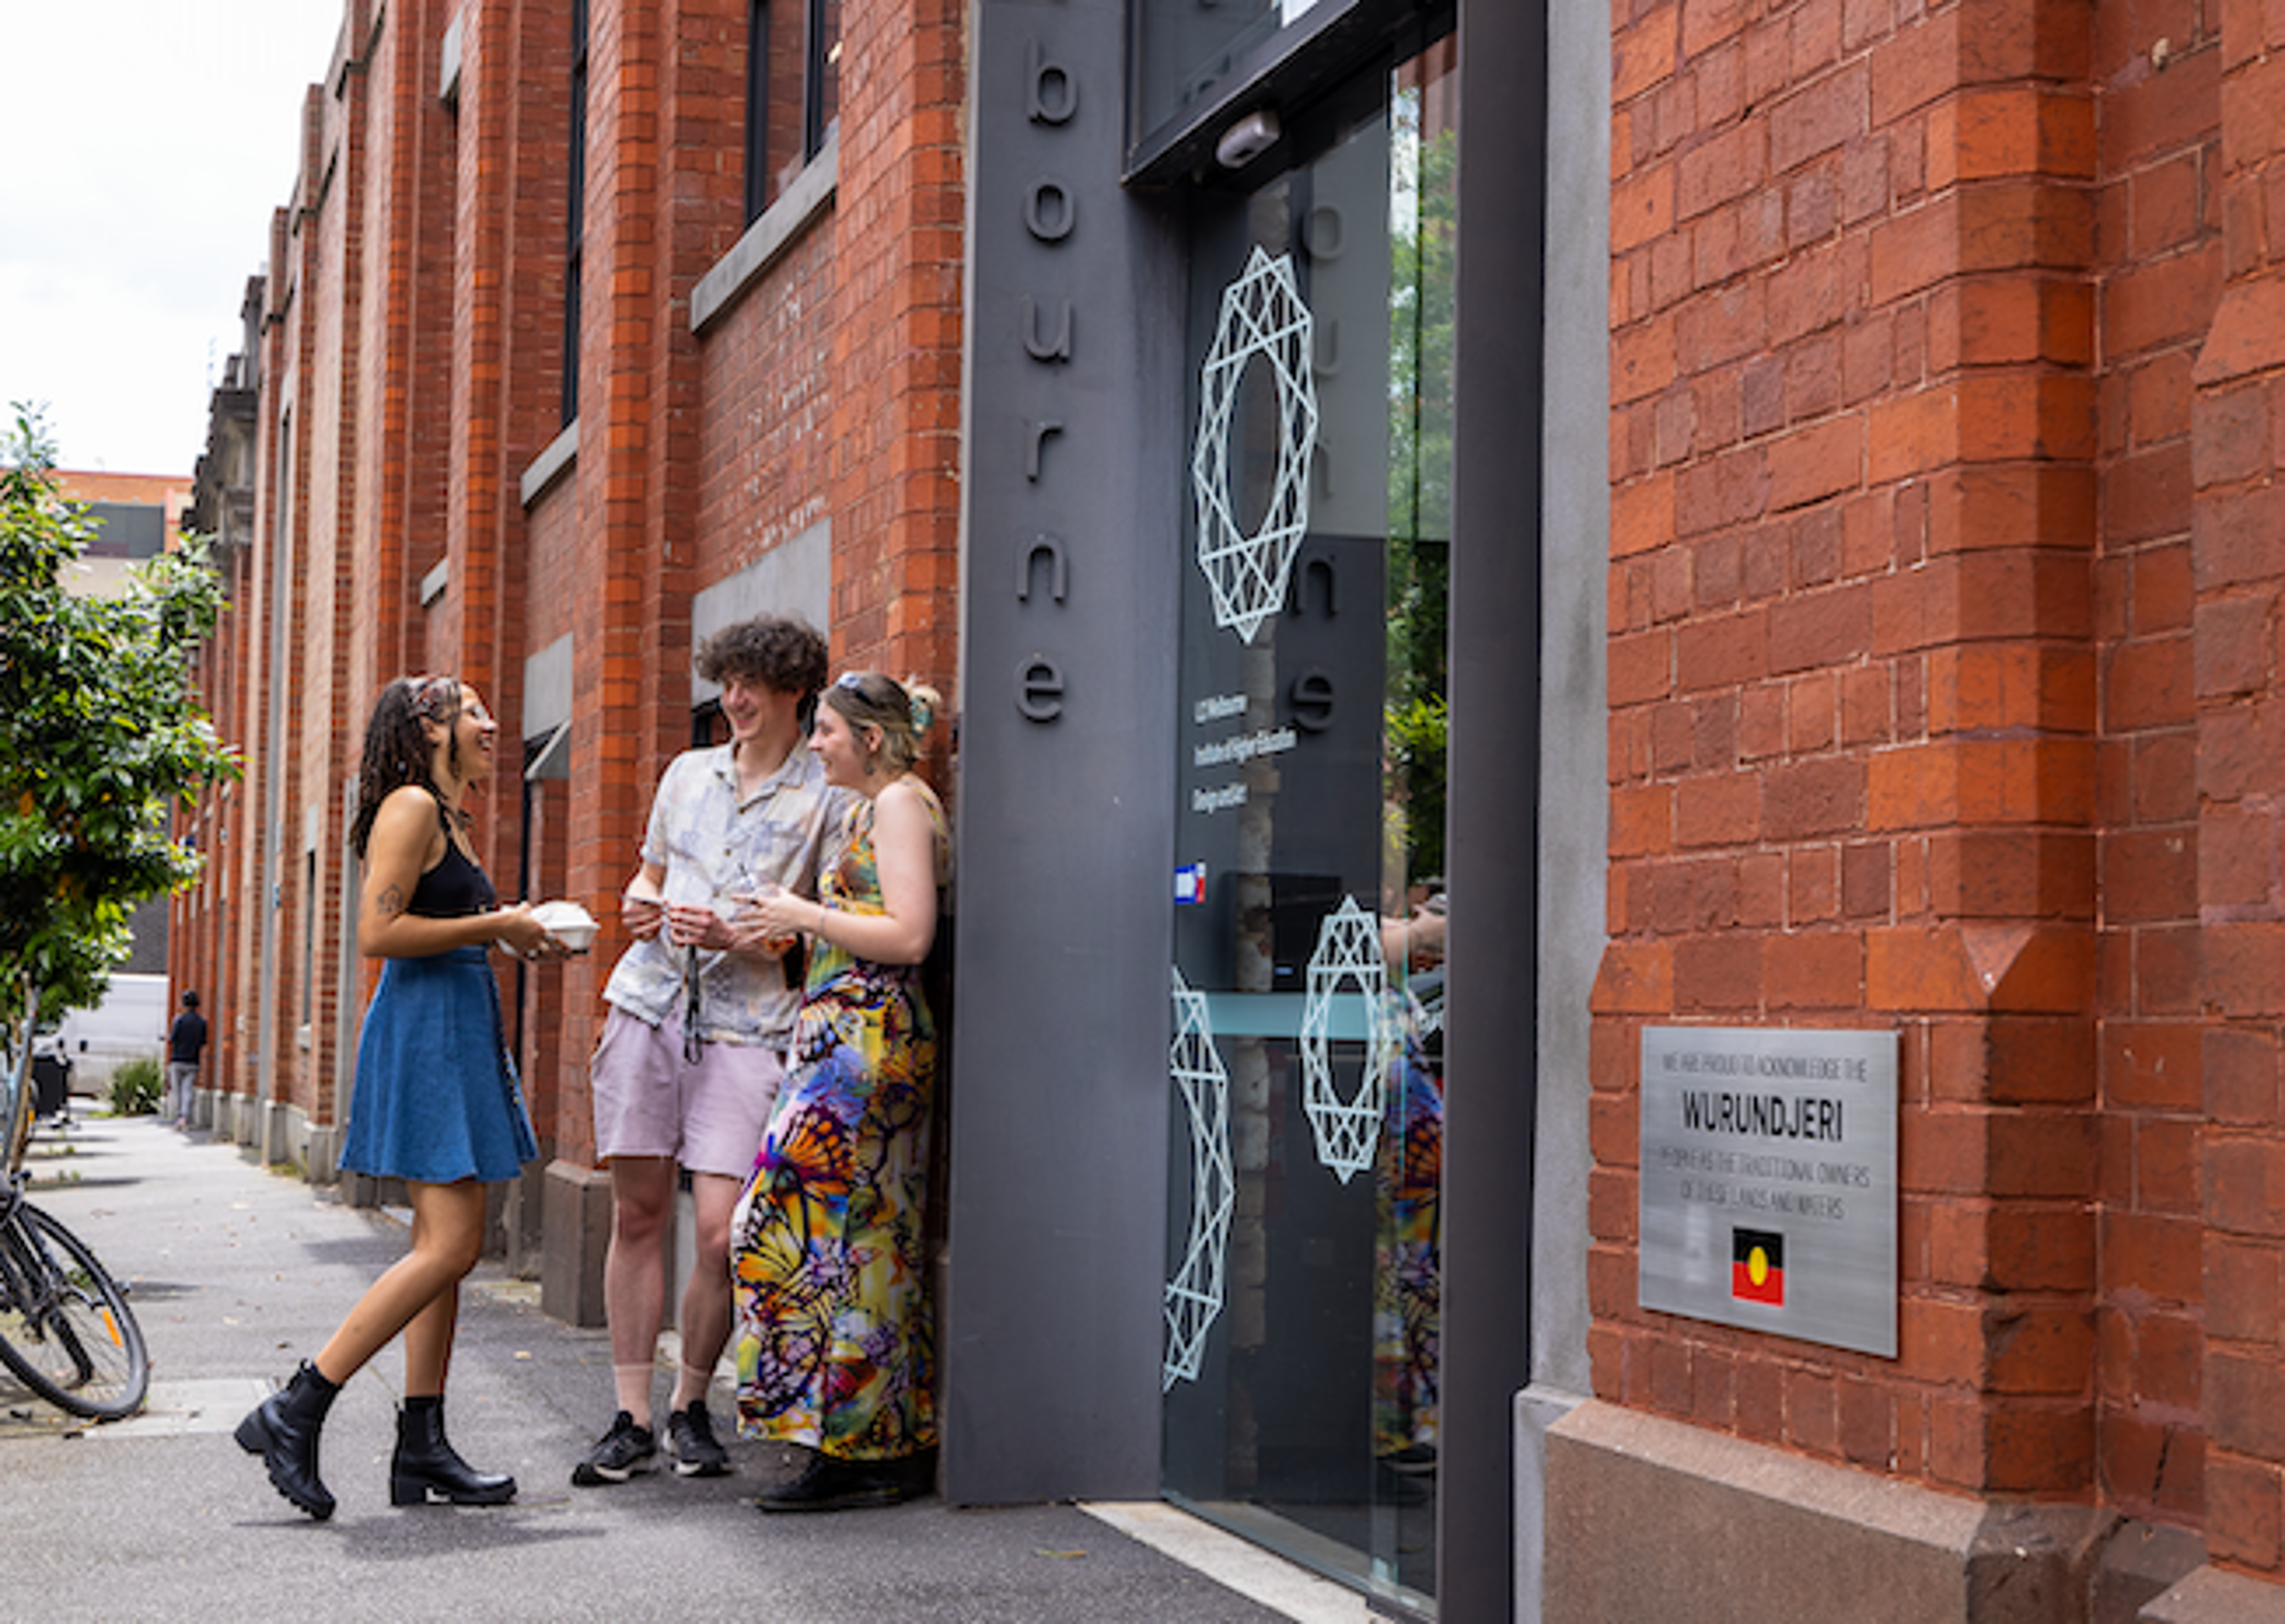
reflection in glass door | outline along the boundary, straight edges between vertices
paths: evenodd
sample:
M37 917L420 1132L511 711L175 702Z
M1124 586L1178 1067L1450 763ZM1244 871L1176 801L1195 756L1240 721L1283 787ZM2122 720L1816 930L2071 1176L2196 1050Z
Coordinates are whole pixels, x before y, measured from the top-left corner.
M1436 1494L1446 692L1456 163L1455 50L1447 31L1288 125L1300 161L1251 194L1197 203L1190 261L1190 508L1182 655L1165 1421L1165 1487L1179 1502L1300 1560L1422 1613L1433 1612Z

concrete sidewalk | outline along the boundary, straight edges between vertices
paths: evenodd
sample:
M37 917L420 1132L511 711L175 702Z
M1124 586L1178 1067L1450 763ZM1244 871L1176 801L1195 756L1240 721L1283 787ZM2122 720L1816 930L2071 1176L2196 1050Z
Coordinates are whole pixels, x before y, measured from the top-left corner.
M229 1435L241 1415L323 1341L365 1287L404 1249L399 1223L251 1164L235 1147L142 1119L86 1118L34 1142L32 1198L82 1236L129 1288L154 1358L151 1399L143 1416L95 1427L66 1417L0 1378L0 1612L59 1624L79 1620L742 1620L806 1624L1079 1624L1082 1621L1355 1624L1371 1617L1360 1598L1158 1505L956 1510L934 1498L889 1510L766 1519L750 1501L796 1468L792 1450L730 1440L734 1474L709 1481L653 1472L616 1489L574 1490L569 1471L609 1416L609 1353L603 1331L572 1329L539 1313L535 1288L481 1268L466 1290L449 1402L453 1440L480 1468L515 1472L521 1497L500 1509L390 1508L386 1479L402 1361L393 1346L349 1384L326 1429L321 1464L341 1509L322 1526L291 1510ZM727 1415L731 1395L718 1384L711 1407Z

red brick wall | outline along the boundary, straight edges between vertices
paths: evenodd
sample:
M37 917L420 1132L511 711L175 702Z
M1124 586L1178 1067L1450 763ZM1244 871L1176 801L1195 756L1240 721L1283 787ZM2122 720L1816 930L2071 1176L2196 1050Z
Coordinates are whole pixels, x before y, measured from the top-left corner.
M521 504L520 476L559 434L569 113L570 13L568 0L543 4L462 5L462 82L453 124L458 137L451 412L454 488L450 523L453 546L515 555L535 544ZM574 584L533 556L503 600L514 600L525 618L548 616L542 602L567 601ZM569 630L561 614L526 632L525 655Z
M353 727L359 731L381 686L397 676L427 668L428 653L416 630L419 580L444 554L447 438L433 428L450 420L451 271L453 240L450 126L435 101L437 6L391 7L368 38L364 71L352 76L368 179L363 192L360 397L356 452L361 486L351 589L360 604L349 624L355 654L349 669Z
M287 207L272 213L260 365L264 388L256 435L254 522L257 541L242 577L244 615L232 623L241 639L242 730L228 735L246 752L246 773L235 796L234 822L239 837L231 851L229 884L239 905L227 923L224 974L228 983L216 1085L247 1097L255 1094L260 1073L258 1000L263 974L259 948L266 897L262 863L266 788L271 773L267 725L278 527L294 506L288 489L290 467L300 459L285 443L287 426L279 404L296 364L295 292L299 280L292 258L291 209ZM308 158L305 111L304 169Z
M2183 19L2022 0L1969 8L1816 4L1767 9L1739 3L1624 8L1614 33L1610 947L1596 995L1591 1357L1598 1393L1748 1437L1966 1491L2101 1496L2136 1514L2194 1519L2200 1505L2195 1196L2197 851L2189 629L2188 365L2211 302L2212 223L2195 201L2216 134L2209 48ZM1888 1361L1743 1335L1635 1307L1636 1052L1643 1024L1894 1025L1903 1035L1900 1358ZM2144 71L2152 31L2172 37L2166 72Z
M689 329L689 290L742 231L744 6L731 0L695 0L666 8L597 3L591 18L578 459L571 475L543 498L532 519L538 569L526 587L535 651L567 631L574 638L573 773L580 792L548 807L544 849L565 894L582 899L607 925L593 953L563 971L553 1044L561 1060L548 1121L561 1158L591 1163L593 1140L582 1063L593 1043L602 979L625 940L616 929L616 898L636 860L651 786L688 735L690 596L703 584L695 568L703 435L698 424L699 343Z
M234 814L244 827L227 859L239 905L221 952L234 982L230 1033L247 1040L245 1055L224 1048L216 1076L245 1094L259 1086L259 1057L251 1052L263 980L277 989L271 1055L279 1097L320 1125L338 1125L348 1103L339 1094L337 955L355 921L346 906L342 788L353 777L372 700L387 679L434 661L460 671L512 713L522 661L501 661L494 536L453 557L451 588L433 610L420 605L420 577L447 554L456 436L437 432L454 414L457 133L435 90L446 5L376 9L351 0L337 56L309 95L294 206L278 217L264 353L255 553L230 629L240 690L232 718L250 768ZM287 759L269 761L271 578L282 553L290 569L283 664ZM480 853L495 873L514 871L518 788L513 773L492 788L475 829ZM272 964L262 966L264 843L271 777L278 781L280 898ZM313 817L318 867L313 880L304 855ZM366 963L358 992L369 991L375 967Z
M2196 729L2199 756L2201 906L2207 923L2200 992L2210 1016L2203 1053L2208 1125L2201 1159L2203 1273L2207 1306L2203 1396L2209 1440L2205 1537L2216 1558L2273 1573L2285 1563L2285 1210L2277 1199L2285 1136L2280 1094L2279 1046L2285 1001L2285 890L2280 882L2280 593L2285 587L2285 501L2277 474L2285 459L2285 15L2273 7L2228 0L2219 7L2219 41L2200 69L2218 88L2225 138L2200 169L2206 207L2220 217L2219 302L2191 368L2190 454Z
M550 496L577 502L583 592L575 601L575 767L597 793L573 798L568 839L569 882L575 896L616 896L640 836L646 789L682 735L672 719L687 710L687 667L656 658L655 649L687 648L690 559L669 553L669 534L687 535L687 523L671 515L678 493L658 479L667 402L657 389L672 338L672 268L660 261L673 210L664 206L660 91L666 27L653 8L600 3L592 11L578 458L572 490Z
M833 357L834 652L841 663L923 676L951 697L957 624L957 480L962 267L964 60L962 7L947 0L844 0L841 141L835 247L838 294Z
M526 514L520 488L523 471L560 435L572 16L565 0L461 7L461 82L452 122L457 139L450 414L452 426L449 550L454 573L478 586L462 608L463 622L491 654L504 742L521 733L523 660L572 631L573 602L585 585L577 543L577 486L567 482ZM522 977L522 1016L525 1092L546 1150L554 1151L559 1124L586 1118L585 1094L566 1102L561 1040L574 984L585 992L584 966ZM528 897L534 900L567 894L564 798L556 785L536 791L531 808ZM492 816L510 828L522 809L520 774L502 773L492 796ZM514 893L525 851L505 840L495 847L494 874L505 894Z
M274 803L266 785L255 815L263 826L259 842L276 847L275 875L261 867L255 895L272 908L275 955L263 979L273 993L268 1055L274 1102L316 1110L299 1043L302 925L310 893L302 872L303 807L327 796L335 599L331 582L339 530L346 519L353 473L342 466L342 449L351 442L344 409L353 402L351 340L356 286L349 277L350 218L361 162L334 98L313 87L306 106L303 157L290 243L294 284L286 326L290 352L279 375L291 383L280 395L287 437L279 496L285 543L272 556L286 578L281 646L263 651L265 678L274 653L283 684L282 734L264 726L263 745L281 735L287 757L264 765L279 782Z
M340 1121L347 1102L336 1097L331 1023L318 1017L321 994L329 1010L339 938L337 827L341 718L356 706L351 675L358 555L373 545L375 528L361 511L374 474L363 452L379 381L373 370L381 354L366 328L377 293L365 248L376 236L374 214L385 198L387 164L374 164L369 79L363 72L345 72L326 81L339 90L320 95L318 163L305 181L313 207L301 227L312 244L303 296L311 310L311 330L301 403L308 497L296 544L302 583L292 671L300 714L292 733L294 773L281 827L281 920L274 975L283 1056L278 1097L299 1106L317 1123ZM343 43L349 57L363 59L371 20L360 8L351 8ZM312 819L316 869L308 865Z
M440 652L457 663L467 639L447 635L434 650L416 617L420 572L442 555L449 443L429 427L449 417L452 239L451 129L434 97L440 7L397 8L383 16L359 4L349 8L340 55L316 99L318 145L305 177L302 234L310 243L297 303L308 310L309 339L293 400L308 495L294 537L299 627L293 642L294 769L282 828L284 906L272 978L279 988L281 1094L318 1124L338 1124L344 1114L337 964L355 920L349 900L342 789L353 776L372 701L385 682ZM478 849L496 868L499 849L514 850L514 824L495 817L478 822ZM498 700L496 672L481 665L464 673ZM358 992L369 988L375 967L365 964Z
M406 166L383 253L407 316L386 361L412 405L405 437L391 441L397 473L408 491L394 572L384 577L381 595L410 608L402 665L376 667L377 683L406 668L451 671L478 688L503 726L493 778L472 800L478 851L503 896L514 893L521 836L521 756L514 741L522 698L519 577L524 552L503 529L499 370L502 233L499 224L510 182L483 164L500 119L499 77L514 67L501 8L436 4L390 20L404 67L394 130ZM462 85L457 111L437 99L444 35L457 14L461 20ZM442 562L445 590L419 608L423 576Z
M2199 1275L2198 1154L2204 1111L2195 977L2201 885L2194 626L2189 375L2218 295L2218 217L2211 204L2219 129L2217 37L2195 6L2108 7L2097 17L2092 72L2100 140L2096 192L2100 528L2094 575L2101 716L2098 798L2100 920L2098 1384L2102 1494L2129 1514L2194 1521L2202 1510L2204 1446L2200 1370L2206 1312Z
M528 1087L544 1142L568 1162L593 1162L584 1069L618 937L616 900L635 859L652 785L688 737L690 598L823 519L835 537L831 635L837 660L923 672L947 688L954 668L962 191L962 12L941 0L867 0L845 6L842 149L836 203L706 339L689 331L689 292L743 233L745 0L594 0L591 18L577 457L527 512L519 481L560 432L571 50L569 0L427 0L386 8L350 0L342 53L310 95L295 207L279 216L264 360L257 543L230 628L239 695L231 717L252 768L235 801L244 834L223 857L242 913L214 927L247 1036L261 983L279 987L278 1063L315 1118L336 1120L330 1018L317 1021L306 1060L292 1044L302 936L289 911L271 967L260 962L262 808L270 773L284 786L289 908L310 906L300 894L301 805L321 805L326 863L339 853L338 803L380 684L405 669L452 669L480 686L513 734L526 659L567 635L574 640L570 783L537 789L529 828L533 894L579 898L607 922L593 954L522 980ZM287 759L268 762L268 574L291 534ZM476 807L479 851L504 890L515 889L524 789L504 771ZM337 868L318 885L320 992L331 994ZM436 95L444 31L457 18L463 58L457 99ZM247 1092L257 1072L224 1038L222 1056ZM448 584L424 607L421 578L442 561Z
M557 973L529 973L521 978L522 1000L520 1012L513 998L504 1005L510 1021L509 1042L516 1041L515 1019L521 1014L524 1041L522 1063L527 1101L542 1139L542 1154L590 1166L595 1163L591 1096L587 1088L585 1061L594 1036L585 1016L595 1006L595 961L592 957ZM534 785L530 805L530 832L534 898L554 898L562 894L569 808L576 786L559 779ZM566 989L576 971L582 994L575 1004ZM613 906L590 906L600 920L616 915ZM569 1009L578 1010L578 1019L566 1019Z
M533 854L531 899L575 897L605 926L604 939L589 956L568 962L561 971L527 977L525 1085L543 1149L554 1157L587 1166L594 1165L592 1110L585 1063L597 1033L601 982L618 950L616 893L634 867L639 826L616 859L608 850L578 883L572 881L569 843L573 798L603 791L623 794L604 774L625 770L587 765L588 757L574 764L575 779L536 784L530 835ZM585 587L575 481L564 481L534 505L524 530L528 558L523 611L530 653L545 648L574 631L575 600ZM575 704L575 741L581 734Z
M835 325L833 226L829 215L812 226L707 333L701 344L699 388L703 400L700 489L695 548L698 577L710 582L731 576L828 516Z
M200 1085L208 1090L225 1088L237 1072L239 986L233 975L246 897L241 854L247 840L243 781L216 785L189 812L178 814L177 833L194 840L204 861L199 879L174 905L169 937L169 977L174 990L197 989L211 1029ZM253 616L252 553L240 545L215 553L225 601L215 638L196 655L197 687L218 737L230 742L245 739L247 711L246 629Z

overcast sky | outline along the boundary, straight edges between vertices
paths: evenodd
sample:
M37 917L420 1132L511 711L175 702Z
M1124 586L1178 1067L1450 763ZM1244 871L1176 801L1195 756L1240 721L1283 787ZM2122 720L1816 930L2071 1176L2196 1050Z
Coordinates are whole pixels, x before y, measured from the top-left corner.
M204 446L208 395L240 341L239 309L247 278L264 269L271 213L287 200L297 168L299 111L306 87L324 77L342 13L337 0L12 0L0 59L0 410L25 401L43 404L65 468L189 476Z

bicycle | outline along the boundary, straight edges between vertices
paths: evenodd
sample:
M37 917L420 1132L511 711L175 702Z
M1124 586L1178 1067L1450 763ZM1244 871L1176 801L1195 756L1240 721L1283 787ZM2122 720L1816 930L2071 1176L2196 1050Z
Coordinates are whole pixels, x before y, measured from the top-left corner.
M13 1058L6 1099L5 1174L0 1177L0 1362L35 1395L74 1415L97 1419L119 1419L139 1410L148 1392L148 1347L124 1292L82 1240L24 1196L28 1176L22 1165L32 1117L30 1071L37 1000L32 1001L21 1047Z

